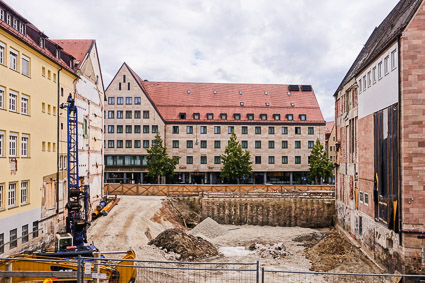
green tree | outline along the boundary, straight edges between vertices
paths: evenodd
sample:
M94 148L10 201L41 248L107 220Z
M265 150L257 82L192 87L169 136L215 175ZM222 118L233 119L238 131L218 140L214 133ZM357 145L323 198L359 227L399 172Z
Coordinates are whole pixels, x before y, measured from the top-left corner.
M329 160L324 150L324 146L321 143L319 139L317 139L315 144L311 152L310 159L310 169L309 176L310 180L314 180L317 183L321 182L325 177L325 179L331 177L333 174L333 164Z
M221 161L223 165L221 172L221 176L227 181L231 183L239 183L241 178L250 176L252 169L250 158L250 153L246 150L242 150L242 146L237 140L236 134L232 131L229 143L225 149L225 153L221 157Z
M164 146L160 135L157 133L152 143L152 147L149 149L147 149L148 154L147 157L147 165L148 171L147 176L155 180L156 178L158 185L160 182L160 177L165 177L166 178L174 176L175 172L174 171L180 157L176 157L170 158L167 154L166 150L168 149Z

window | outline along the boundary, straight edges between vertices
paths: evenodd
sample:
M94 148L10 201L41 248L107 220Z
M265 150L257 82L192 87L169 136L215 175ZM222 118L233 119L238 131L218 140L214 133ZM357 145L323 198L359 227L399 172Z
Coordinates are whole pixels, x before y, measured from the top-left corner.
M114 148L114 140L108 140L108 148Z
M5 146L4 141L4 132L2 131L0 131L0 157L4 156L4 150Z
M122 88L122 85L120 81L118 85L119 86L119 90L123 89Z
M132 103L132 97L126 97L126 105L131 105Z
M221 157L219 156L214 156L214 164L221 164Z
M134 118L136 119L140 119L141 117L141 111L140 110L136 110L135 112L134 110Z
M214 113L207 113L207 120L213 120L214 115L212 114Z
M108 105L114 105L115 103L115 98L113 97L109 97L108 100Z
M219 140L215 140L217 141L214 141L214 148L215 148L217 149L221 147L221 142Z
M117 119L123 119L123 111L122 110L118 110L117 113Z
M284 140L283 142L282 140L282 147L283 149L287 149L288 147L288 141Z
M186 118L186 113L179 113L179 119L181 120L185 120Z
M10 91L9 94L9 110L15 112L17 111L17 93L13 91Z
M397 68L396 67L396 50L393 50L391 53L391 69Z
M275 164L275 157L273 156L269 156L268 160L269 162L267 163L271 164Z
M115 126L113 125L108 125L108 133L114 133L114 130Z
M362 91L362 81L361 79L358 81L359 89L360 94Z
M173 140L172 145L173 148L179 148L179 140Z
M29 76L30 74L29 67L30 69L30 59L27 57L23 55L22 56L22 74L26 76Z
M240 120L241 119L241 115L239 113L235 113L234 116L234 120Z
M117 133L123 133L123 125L117 125Z
M198 113L193 113L193 119L195 120L199 120L200 118L200 114Z
M201 164L207 164L207 156L201 156L200 160L201 162Z
M248 134L248 127L246 126L242 126L241 130L242 134Z
M255 141L255 147L256 149L260 149L261 147L261 141Z
M134 97L134 104L137 105L141 105L141 97Z
M295 134L296 134L300 135L301 133L301 127L295 127Z
M201 142L200 147L203 148L207 148L207 141L205 140L201 140Z
M0 42L0 64L4 64L3 65L5 64L5 46L4 44Z
M27 157L29 156L28 151L28 142L29 138L28 135L22 135L21 140L21 157Z
M293 119L293 114L287 114L287 119L288 121L292 121Z
M186 145L187 148L193 148L193 141L191 140L187 140Z
M254 114L247 114L247 119L250 120L254 120Z
M306 114L300 114L299 116L301 121L306 121Z
M21 114L28 115L29 97L25 95L22 95L21 98Z
M267 120L267 114L260 114L260 119L263 120Z
M301 164L301 156L295 156L295 164Z
M132 140L126 140L126 148L132 148Z
M17 134L11 133L10 132L9 139L9 156L12 157L16 157L17 153Z
M12 49L10 49L10 54L9 59L10 57L9 63L9 67L14 70L17 71L17 62L18 52Z
M16 30L18 30L18 22L16 18L13 18L13 28Z
M189 134L193 134L193 126L187 126L186 129L186 133Z
M152 125L152 133L158 133L158 125Z
M178 134L179 132L179 126L173 126L173 132L172 130L173 134Z
M282 164L288 164L288 156L282 156Z
M34 222L33 223L33 233L32 231L33 235L33 239L38 237L38 233L39 229L38 226L39 228L39 223L40 222L36 221Z
M126 113L126 119L132 119L132 111L131 110L127 110Z
M367 74L367 87L369 88L371 85L371 74L370 70Z
M0 87L0 109L3 109L4 107L4 91L5 91L3 87Z
M149 133L149 125L143 125L143 133Z
M364 92L366 90L367 86L366 75L364 75L363 78L363 82Z
M123 81L125 84L126 80L126 75L123 75Z
M308 148L311 149L314 147L314 141L308 141Z
M364 203L367 207L369 203L369 194L368 193L364 193Z
M207 126L201 126L200 129L200 133L203 134L207 134Z
M145 110L144 112L143 110L143 119L149 119L149 111Z
M193 164L193 156L187 156L186 163L187 164Z
M232 134L232 133L234 130L234 126L228 126L228 134Z
M6 21L8 25L11 25L11 15L9 14L7 14L7 18Z
M314 133L314 127L308 127L308 133L309 135L313 135Z
M275 142L273 141L268 141L268 148L270 149L274 149L275 147Z
M3 210L4 208L4 185L2 184L0 184L0 210ZM0 250L1 248L1 243L0 245Z
M143 148L149 148L149 140L143 140Z
M268 129L268 133L271 134L275 134L275 127L269 127Z
M139 140L134 140L134 148L141 148L141 141Z
M286 135L287 133L288 135L288 128L286 127L282 127L282 134Z
M221 126L214 126L214 133L217 134L221 134Z
M109 110L108 113L108 119L114 119L114 111Z
M382 61L378 63L378 80L382 78Z
M247 147L248 149L248 141L244 140L245 141L241 141L241 144L242 148L246 149Z
M227 120L227 114L225 113L221 113L220 116L221 120Z
M132 133L132 125L126 125L126 133Z
M127 83L128 89L129 91L131 88L130 82Z
M255 156L255 164L261 164L261 156Z
M124 101L123 97L117 97L117 105L123 105L123 101Z
M389 73L389 56L388 56L384 58L384 73L385 75Z
M16 206L15 202L16 198L16 183L9 183L8 200L8 207L11 208Z
M3 9L0 9L0 20L5 21L5 16L4 18L5 13Z
M17 247L17 230L16 228L12 230L10 230L10 236L9 247L10 245L9 249L12 249Z
M123 148L123 140L117 140L117 148Z
M21 204L26 204L28 201L28 181L22 181L21 184Z
M376 68L375 66L372 70L372 82L375 83L376 83Z
M274 121L275 120L277 121L280 120L280 114L273 114Z
M261 134L261 127L255 127L255 134Z
M295 141L295 147L296 149L300 149L301 147L301 141Z

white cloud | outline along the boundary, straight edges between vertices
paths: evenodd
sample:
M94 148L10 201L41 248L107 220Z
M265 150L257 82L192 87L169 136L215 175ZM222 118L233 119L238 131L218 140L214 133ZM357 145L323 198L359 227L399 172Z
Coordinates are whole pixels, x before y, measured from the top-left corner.
M115 1L109 0L96 1L70 0L7 0L7 3L52 38L93 38L97 40L105 83L107 86L123 61L127 62L142 78L160 81L178 81L312 84L326 120L333 120L333 94L372 31L385 17L396 4L398 0L325 0L321 1L305 0L256 1L252 0L235 1L223 0L167 0L163 1L151 0L144 1L128 0Z

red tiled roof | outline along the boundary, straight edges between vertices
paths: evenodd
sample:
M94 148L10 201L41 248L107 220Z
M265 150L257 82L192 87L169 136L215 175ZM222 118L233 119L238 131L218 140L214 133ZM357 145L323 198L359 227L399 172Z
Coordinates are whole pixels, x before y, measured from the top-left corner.
M325 128L326 134L330 134L332 131L334 125L334 121L329 121L331 122L326 122L326 124Z
M239 122L232 117L236 113L241 113L241 121L248 122L247 114L254 114L254 120L248 121L253 123L264 122L260 120L260 114L267 114L267 123L325 123L322 114L315 96L314 91L291 91L290 97L288 94L288 85L272 84L241 84L219 83L203 83L161 82L153 82L143 81L138 77L141 85L164 119L169 122L188 122L192 121L213 122ZM227 121L220 120L220 113L227 113ZM286 118L286 114L293 114L294 120L289 122ZM193 113L200 113L200 120L193 120ZM207 113L214 113L214 120L207 120ZM186 120L179 119L179 113L186 113ZM280 121L274 121L273 114L280 114ZM301 121L299 115L306 114L306 121ZM265 106L267 102L270 106ZM292 102L295 106L290 106ZM242 94L238 94L241 90Z
M86 55L89 51L92 45L95 41L96 40L90 39L85 40L75 39L63 39L59 40L56 39L52 40L52 41L61 46L65 51L73 56L79 63L75 62L77 64L74 64L80 66Z

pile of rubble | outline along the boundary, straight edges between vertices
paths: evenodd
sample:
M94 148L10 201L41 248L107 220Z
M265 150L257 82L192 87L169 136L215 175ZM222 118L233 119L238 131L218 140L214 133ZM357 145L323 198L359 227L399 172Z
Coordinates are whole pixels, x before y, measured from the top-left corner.
M249 250L254 251L262 258L268 258L279 259L287 256L290 255L290 254L283 243L277 243L272 245L266 244L265 245L257 243L252 243L248 248Z
M192 235L201 237L205 239L213 239L223 235L228 231L222 227L222 226L212 219L212 218L209 217L205 219L190 231L189 234Z

